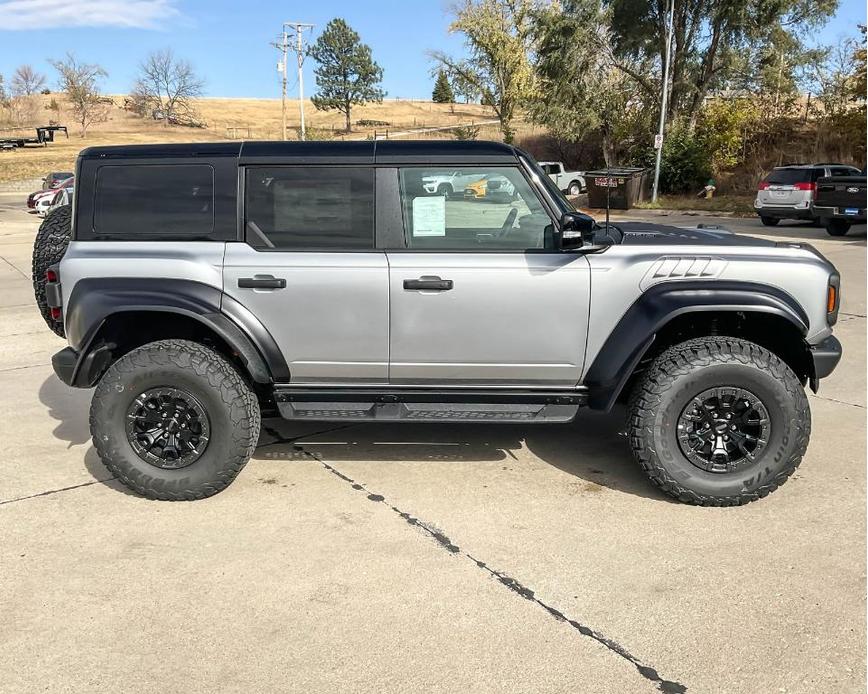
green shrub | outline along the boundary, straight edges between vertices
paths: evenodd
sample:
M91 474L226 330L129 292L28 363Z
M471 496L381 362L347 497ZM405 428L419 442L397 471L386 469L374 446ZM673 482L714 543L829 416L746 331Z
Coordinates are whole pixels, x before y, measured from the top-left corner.
M684 126L674 125L666 135L663 145L660 174L660 191L665 193L697 192L711 176L711 156L701 136L696 133L692 133ZM646 156L646 165L653 167L656 153L652 148Z

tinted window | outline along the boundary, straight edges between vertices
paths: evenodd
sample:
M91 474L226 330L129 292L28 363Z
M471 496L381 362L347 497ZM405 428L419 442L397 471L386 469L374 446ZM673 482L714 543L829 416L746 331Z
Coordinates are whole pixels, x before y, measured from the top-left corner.
M849 167L832 167L830 173L831 176L849 176L858 175L858 171L853 168Z
M372 168L350 167L248 167L246 175L246 239L249 244L259 249L293 250L318 249L371 249L374 245L373 199L374 191L374 176Z
M766 177L765 181L771 184L790 185L801 182L810 182L812 179L812 169L775 169Z
M412 167L400 169L400 186L406 239L408 248L440 250L520 250L549 248L552 244L552 222L520 170L514 167L468 167L458 172L446 172L440 169ZM454 193L449 195L432 194L433 184L450 175Z
M211 165L197 164L193 165L124 165L99 167L97 176L93 227L95 236L118 238L168 237L173 238L207 237L214 229L214 175Z

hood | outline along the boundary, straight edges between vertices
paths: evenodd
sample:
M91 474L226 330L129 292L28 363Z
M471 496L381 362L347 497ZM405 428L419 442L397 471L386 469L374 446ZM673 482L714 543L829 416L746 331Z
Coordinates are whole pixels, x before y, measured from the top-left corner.
M626 245L707 245L734 246L771 247L778 245L773 241L746 236L738 235L724 228L710 226L706 228L696 227L687 228L643 222L623 222L616 225L621 231L623 235L622 243Z

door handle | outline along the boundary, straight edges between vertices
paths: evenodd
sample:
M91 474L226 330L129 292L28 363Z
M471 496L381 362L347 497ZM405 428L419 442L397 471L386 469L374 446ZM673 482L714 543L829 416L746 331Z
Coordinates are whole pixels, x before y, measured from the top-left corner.
M423 277L418 279L407 279L403 280L403 288L406 290L423 290L446 291L453 289L453 280L444 280L438 277Z
M270 275L259 275L254 277L238 278L238 288L265 289L282 289L286 287L286 280L283 278L276 278Z

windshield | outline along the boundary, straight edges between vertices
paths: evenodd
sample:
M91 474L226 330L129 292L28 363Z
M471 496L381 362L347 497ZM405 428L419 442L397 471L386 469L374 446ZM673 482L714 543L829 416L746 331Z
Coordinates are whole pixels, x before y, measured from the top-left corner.
M557 186L543 171L537 162L529 158L522 157L522 159L531 169L545 189L553 199L558 208L561 213L575 212L576 209L563 194Z

